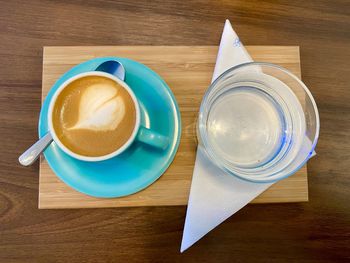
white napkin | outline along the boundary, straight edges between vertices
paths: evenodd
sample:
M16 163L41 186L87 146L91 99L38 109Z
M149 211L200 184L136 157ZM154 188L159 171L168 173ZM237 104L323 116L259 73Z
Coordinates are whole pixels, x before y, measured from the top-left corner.
M188 248L210 231L229 217L239 210L273 184L271 183L265 184L251 183L228 175L209 160L206 155L203 148L199 145L197 149L197 153L188 205L181 247L181 253ZM226 20L221 40L214 72L212 80L213 81L226 70L236 65L252 61L250 56L239 39L228 20Z
M274 183L251 183L227 174L213 163L207 156L201 145L198 144L197 153L188 205L181 247L181 252L187 249L206 234L250 202ZM216 64L213 75L212 82L221 74L228 69L239 64L253 61L236 34L228 20L226 20L219 48ZM308 150L312 141L308 141L310 145L306 144ZM313 152L310 158L317 153Z

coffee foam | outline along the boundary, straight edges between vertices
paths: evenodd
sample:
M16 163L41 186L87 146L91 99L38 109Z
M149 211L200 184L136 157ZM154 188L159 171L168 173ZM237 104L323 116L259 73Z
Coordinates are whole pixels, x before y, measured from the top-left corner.
M96 131L108 131L117 129L119 125L123 119L125 115L126 109L125 104L122 97L118 95L118 90L114 87L108 85L96 83L90 86L83 91L79 105L79 113L77 122L71 127L66 128L69 130L86 129Z
M67 85L57 98L52 112L53 128L57 136L63 145L73 152L80 155L93 157L102 156L114 152L125 144L133 133L135 127L137 114L136 109L136 105L132 97L123 86L108 78L101 76L86 76L77 79Z

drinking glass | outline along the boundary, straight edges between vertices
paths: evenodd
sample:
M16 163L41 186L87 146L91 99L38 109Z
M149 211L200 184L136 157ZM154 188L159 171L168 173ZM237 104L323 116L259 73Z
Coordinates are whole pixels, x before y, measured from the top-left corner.
M319 116L316 104L310 92L303 82L289 71L277 65L260 62L253 62L239 65L226 71L211 84L204 97L200 107L197 131L199 142L211 160L228 173L239 178L253 182L268 183L277 181L293 174L304 165L314 152L319 133Z

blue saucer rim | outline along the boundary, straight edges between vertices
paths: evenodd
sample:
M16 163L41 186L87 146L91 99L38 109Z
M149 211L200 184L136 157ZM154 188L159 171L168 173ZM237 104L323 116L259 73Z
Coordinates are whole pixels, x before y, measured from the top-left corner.
M137 61L128 58L122 57L115 57L111 56L109 57L99 57L93 58L83 62L76 65L71 68L58 78L52 86L47 94L45 99L42 104L39 117L38 128L38 134L40 138L46 134L48 130L44 131L40 128L43 124L43 110L46 105L51 101L52 96L55 92L52 88L57 85L58 82L62 81L62 79L68 78L72 71L76 70L78 68L91 63L95 60L105 60L103 61L112 60L127 60L133 63L138 64L143 67L152 75L159 79L162 84L167 91L170 95L172 101L175 107L177 122L177 128L176 132L177 136L175 146L163 168L157 171L157 175L143 185L131 191L126 194L117 194L119 195L107 194L106 195L92 194L80 189L76 186L64 180L59 174L56 169L56 165L52 164L50 158L47 158L45 151L43 153L48 164L58 178L67 185L73 189L89 196L100 198L114 198L132 195L148 187L159 179L166 171L169 167L173 161L176 155L181 140L181 136L182 126L180 110L174 95L172 91L165 81L160 77L157 73L147 66ZM93 70L83 71L84 72L92 71Z

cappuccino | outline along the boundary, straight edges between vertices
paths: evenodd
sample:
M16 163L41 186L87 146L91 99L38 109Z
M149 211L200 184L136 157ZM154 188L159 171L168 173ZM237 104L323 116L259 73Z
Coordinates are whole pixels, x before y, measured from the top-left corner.
M54 105L52 115L52 121L54 130L58 138L68 149L77 154L85 156L94 157L103 156L116 151L126 143L133 133L136 123L136 110L135 103L131 96L125 88L109 78L102 76L86 76L75 80L67 85L58 96Z

